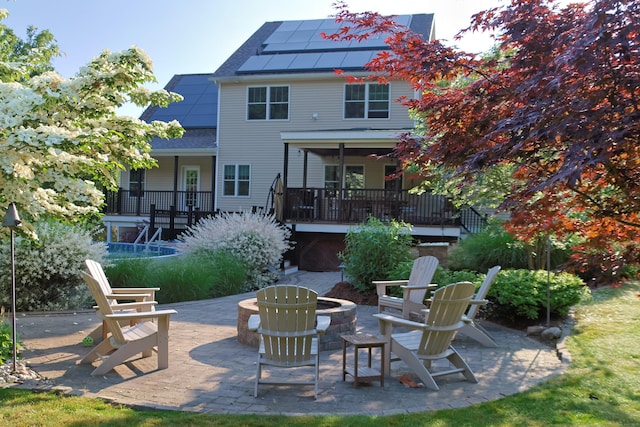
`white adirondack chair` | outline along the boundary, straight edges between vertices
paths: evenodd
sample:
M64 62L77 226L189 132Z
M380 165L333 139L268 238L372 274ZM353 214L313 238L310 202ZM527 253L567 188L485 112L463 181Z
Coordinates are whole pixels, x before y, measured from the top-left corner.
M314 385L314 398L317 398L319 374L319 336L329 328L330 316L318 316L316 320L317 293L309 288L290 285L275 285L260 290L256 293L259 314L251 316L249 320L249 330L258 331L260 338L254 396L258 397L258 384L287 384ZM309 366L314 368L313 381L307 381L303 380L295 381L262 378L263 366L282 368Z
M380 281L374 281L378 296L378 309L379 313L385 313L394 315L398 315L405 319L411 319L412 315L421 317L421 311L427 308L424 304L426 293L429 290L435 289L437 285L431 283L439 263L437 258L433 256L423 256L414 260L413 266L408 280ZM389 295L387 288L392 286L401 286L403 293L402 298Z
M134 311L114 312L113 307L103 290L99 282L85 272L80 273L87 284L97 304L97 308L109 331L110 335L96 346L82 359L80 363L92 363L100 358L101 362L90 375L102 375L128 360L140 352L144 358L151 356L153 350L157 350L158 358L158 369L166 369L168 365L168 336L170 317L176 310L160 310L140 312ZM131 323L132 325L122 326Z

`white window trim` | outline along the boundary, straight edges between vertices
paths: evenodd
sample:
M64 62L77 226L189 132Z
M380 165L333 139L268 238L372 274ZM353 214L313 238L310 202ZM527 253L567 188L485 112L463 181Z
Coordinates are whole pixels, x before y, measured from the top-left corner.
M222 171L222 187L221 189L222 197L231 198L251 198L251 191L252 169L251 164L247 163L227 163L223 164ZM247 195L238 195L239 185L238 172L239 166L249 166L249 177L248 181L249 185L249 190ZM226 180L225 177L225 170L227 166L235 166L234 185L234 194L232 195L224 193Z
M367 82L363 83L360 83L365 85L365 96L364 105L365 103L364 117L360 118L346 118L346 92L347 86L358 84L359 83L346 83L343 88L342 105L343 111L342 116L343 120L389 120L391 119L392 93L391 94L392 88L390 83L387 84L389 89L389 99L387 100L388 106L388 117L384 118L368 118L369 106L369 101L368 97L369 93L369 85L379 85L376 83Z
M246 91L245 112L245 122L255 122L274 121L285 122L290 120L291 112L291 89L290 85L283 84L281 85L256 85L248 86ZM287 119L272 119L269 117L270 111L270 87L285 87L288 89L287 108ZM251 88L266 88L267 99L266 100L266 119L249 119L249 92Z

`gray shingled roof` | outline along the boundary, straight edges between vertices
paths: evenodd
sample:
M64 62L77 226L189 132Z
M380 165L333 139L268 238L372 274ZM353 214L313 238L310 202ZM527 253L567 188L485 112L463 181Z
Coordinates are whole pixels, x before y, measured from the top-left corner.
M339 68L348 71L360 71L365 69L364 65L380 51L388 48L384 42L384 36L373 38L364 42L336 42L322 39L320 32L331 33L336 32L342 24L338 24L332 19L284 21L266 22L212 74L215 79L222 79L235 76L269 74L292 73L329 72ZM425 39L429 40L434 32L433 14L417 14L415 15L401 15L396 18L398 23L409 26L413 31L422 34Z

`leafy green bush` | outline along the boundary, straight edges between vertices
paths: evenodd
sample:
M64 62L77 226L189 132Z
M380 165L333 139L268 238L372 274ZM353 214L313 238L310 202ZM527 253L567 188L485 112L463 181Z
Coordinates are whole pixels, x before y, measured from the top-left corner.
M13 348L12 329L10 324L4 321L3 317L0 317L0 365L2 365L5 361L13 358ZM20 356L19 350L22 344L16 339L16 348L17 356Z
M285 252L291 248L290 233L289 229L277 223L274 216L248 212L244 213L225 213L212 217L205 218L179 236L182 242L181 249L186 253L205 253L226 252L242 260L247 275L246 282L247 290L257 289L271 284L277 280L277 276L273 269L280 264Z
M16 296L16 307L18 311L38 311L89 308L94 304L90 294L79 273L84 270L84 259L89 258L101 261L106 257L106 245L93 244L92 233L77 225L68 225L49 220L44 220L34 224L39 240L35 241L27 238L16 239L15 246ZM8 306L11 302L10 245L6 243L0 246L0 305Z
M518 240L506 231L499 221L493 221L485 229L462 240L451 252L449 263L449 268L453 270L464 270L485 271L496 265L500 265L505 269L534 269L538 266L543 269L546 265L546 238L531 244ZM570 239L564 243L551 239L551 269L556 268L569 260L571 253L571 246L575 243Z
M439 267L436 271L432 282L437 284L441 287L453 283L467 281L475 284L477 289L479 287L484 279L485 274L469 270L457 270L457 271L445 269Z
M552 316L566 316L571 308L590 295L589 289L579 277L565 272L549 274L546 270L538 270L534 271L522 269L516 270L502 270L488 292L488 297L491 302L490 313L491 317L512 321L526 318L532 320L545 318L547 311L547 284L550 288L550 311Z
M449 268L453 270L461 270L486 271L494 265L500 265L504 268L527 268L528 264L527 259L527 252L523 243L517 240L511 235L498 223L492 223L482 231L472 235L460 241L458 245L452 249L449 261Z
M351 279L352 285L365 294L375 294L375 287L372 283L373 280L388 280L391 272L400 264L411 261L410 251L412 243L412 239L407 224L395 221L385 224L376 218L370 217L366 223L349 230L345 237L345 250L339 254L339 258L345 265L344 272Z
M199 300L237 294L243 291L246 274L242 261L233 255L220 251L206 253L186 254L161 260L141 259L125 259L119 260L105 267L105 272L113 287L160 287L160 291L156 293L156 298L159 303L167 303Z

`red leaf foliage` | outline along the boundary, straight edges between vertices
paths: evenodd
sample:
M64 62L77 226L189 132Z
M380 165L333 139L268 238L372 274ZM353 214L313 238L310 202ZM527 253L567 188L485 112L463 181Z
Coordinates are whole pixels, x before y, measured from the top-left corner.
M345 26L336 34L326 36L336 40L362 39L382 34L391 49L368 63L373 77L408 81L421 96L400 101L423 116L427 131L425 136L405 135L396 147L395 154L399 159L417 165L442 164L453 168L470 183L489 166L508 163L516 166L513 186L501 207L513 213L510 229L523 237L532 237L536 234L578 232L587 238L583 249L604 248L615 243L637 247L640 203L640 2L632 0L599 0L561 7L552 0L513 0L505 5L474 15L469 27L460 32L496 30L499 55L486 59L445 46L437 40L429 42L387 17L372 12L352 14L344 2L338 2L336 18ZM469 85L437 85L441 80L452 80L470 76ZM637 250L629 250L624 256L637 255ZM508 58L506 62L494 58Z

